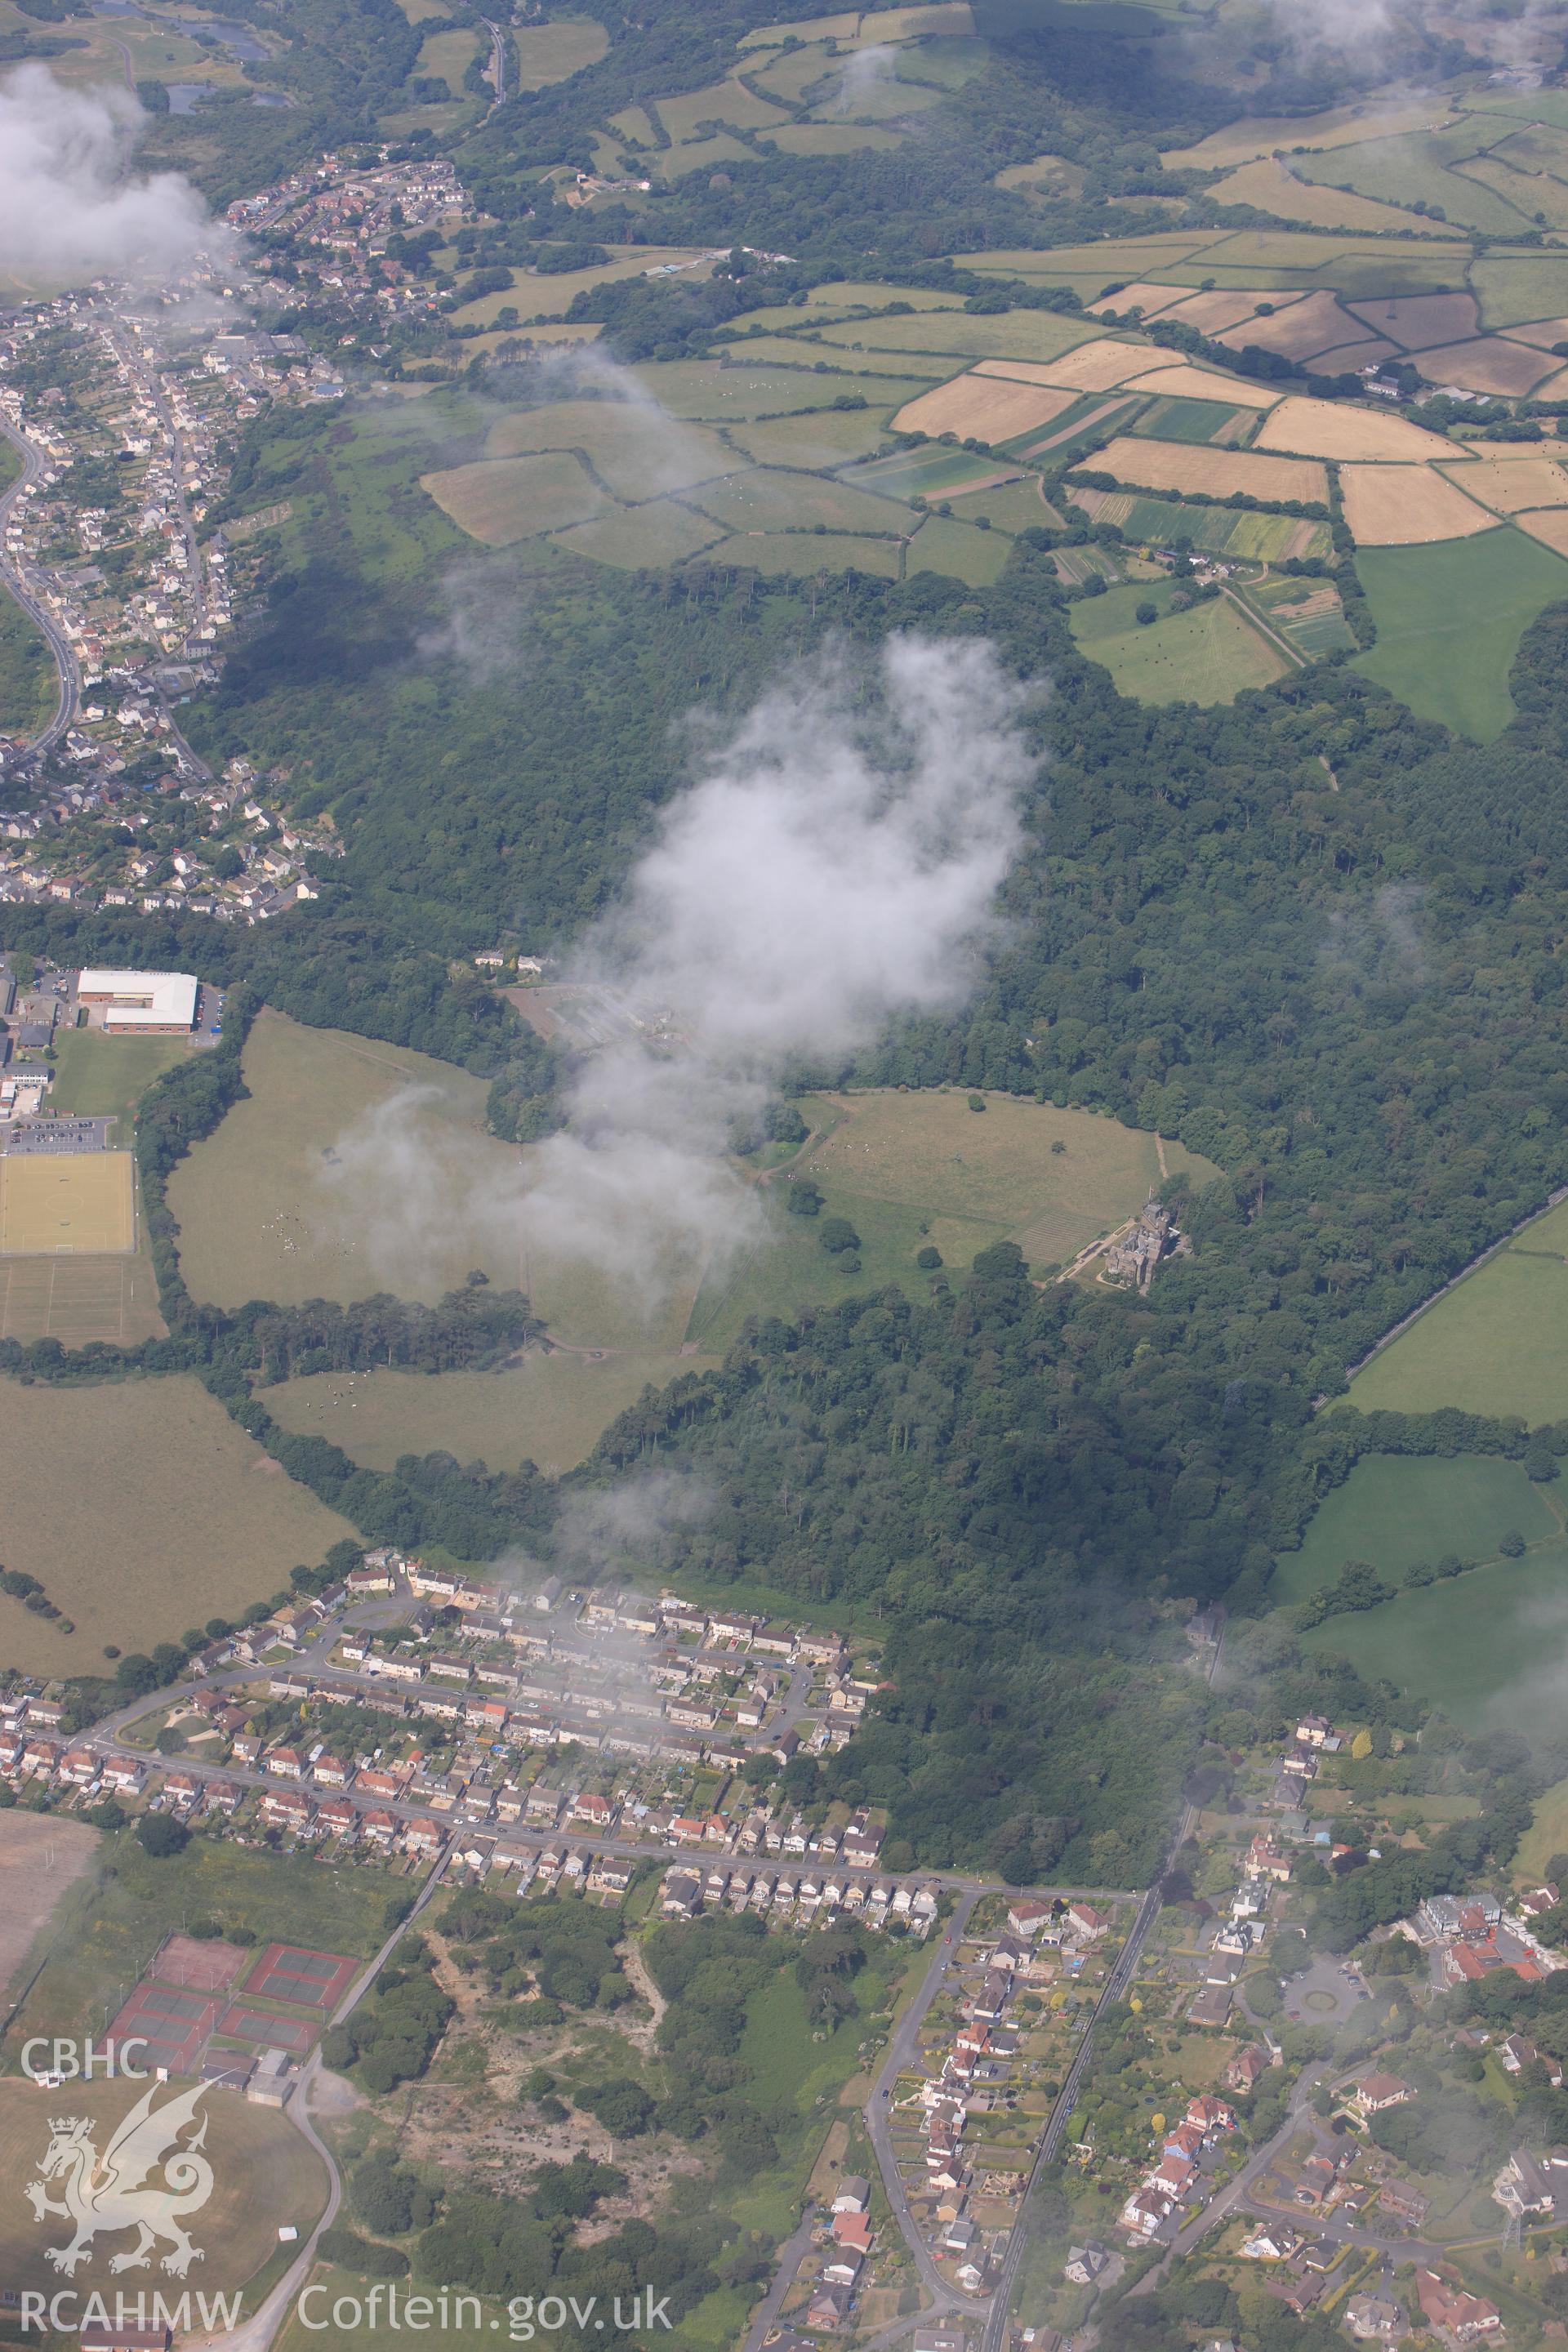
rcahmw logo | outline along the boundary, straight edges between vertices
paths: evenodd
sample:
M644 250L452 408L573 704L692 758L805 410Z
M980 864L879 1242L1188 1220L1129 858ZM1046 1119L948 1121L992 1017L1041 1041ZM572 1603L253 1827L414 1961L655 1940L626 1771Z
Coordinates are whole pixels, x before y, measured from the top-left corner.
M110 2297L95 2291L84 2297L75 2290L60 2290L51 2295L25 2290L20 2296L22 2331L68 2337L89 2330L111 2332L122 2342L129 2334L170 2329L182 2339L195 2328L205 2334L229 2333L239 2326L243 2302L242 2294L183 2294L171 2301L161 2294L128 2295L121 2291Z
M137 2242L108 2263L111 2273L151 2267L154 2252L166 2246L159 2265L169 2275L183 2279L192 2263L205 2258L184 2225L208 2202L214 2187L213 2168L204 2154L206 2116L184 2146L179 2137L195 2120L206 2086L198 2084L157 2105L154 2084L119 2123L100 2156L91 2117L60 2116L50 2119L51 2137L38 2165L38 2177L23 2189L37 2221L45 2227L57 2219L71 2226L67 2242L45 2248L45 2261L69 2278L89 2259L95 2238L135 2230Z

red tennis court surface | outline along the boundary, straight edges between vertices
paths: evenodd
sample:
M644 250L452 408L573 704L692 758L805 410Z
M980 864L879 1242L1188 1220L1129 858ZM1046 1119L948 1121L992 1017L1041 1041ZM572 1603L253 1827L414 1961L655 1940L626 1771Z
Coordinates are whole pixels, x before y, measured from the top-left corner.
M243 1988L249 2000L292 2002L331 2012L353 1981L358 1964L351 1958L307 1948L273 1943L265 1948Z
M186 2074L195 2073L222 2003L199 1994L145 1981L136 1987L107 2032L105 2042L119 2047L132 2040L145 2042L145 2053L135 2053L137 2063L144 2066L166 2068L171 2074Z
M299 2055L306 2054L315 2042L320 2026L302 2019L282 2019L258 2011L241 2000L229 2005L216 2029L221 2037L268 2047L279 2048Z
M194 1989L207 1993L226 1991L237 1981L251 1955L247 1949L216 1939L201 1939L175 1933L167 1937L145 1973L150 1979L162 1984Z

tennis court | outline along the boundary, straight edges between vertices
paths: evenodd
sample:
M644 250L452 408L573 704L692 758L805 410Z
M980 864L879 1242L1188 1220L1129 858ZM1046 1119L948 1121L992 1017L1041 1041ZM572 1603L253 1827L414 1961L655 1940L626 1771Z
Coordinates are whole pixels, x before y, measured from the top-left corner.
M281 2018L265 2013L242 2000L230 2004L216 2029L222 2038L266 2047L279 2048L301 2056L309 2053L320 2032L320 2025L299 2018Z
M0 1155L0 1255L131 1253L135 1243L132 1160L129 1152L27 1153Z
M195 1992L143 1981L136 1987L105 2034L105 2044L118 2048L132 2041L145 2043L145 2051L135 2053L136 2063L166 2069L171 2074L187 2075L195 2072L222 2003Z
M353 1982L357 1965L353 1959L308 1948L272 1944L265 1948L246 1983L245 1994L252 2001L286 2001L330 2012L342 1998Z
M252 1956L246 1948L216 1939L203 1939L174 1933L166 1938L145 1972L148 1979L164 1986L175 1986L208 1994L225 1991L236 1982Z

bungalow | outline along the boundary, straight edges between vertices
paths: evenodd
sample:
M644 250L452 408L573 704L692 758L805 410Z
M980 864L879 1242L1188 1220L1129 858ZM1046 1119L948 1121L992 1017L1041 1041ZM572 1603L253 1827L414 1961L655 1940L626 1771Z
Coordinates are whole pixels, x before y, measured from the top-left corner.
M835 2216L832 2225L832 2234L836 2244L854 2253L863 2260L872 2251L873 2234L868 2217L862 2214L842 2213Z
M1434 2331L1446 2332L1453 2343L1464 2347L1501 2329L1501 2315L1495 2305L1461 2289L1431 2270L1417 2267L1415 2273L1415 2291L1425 2321Z
M403 1776L384 1769L363 1767L355 1775L353 1785L357 1793L391 1800L397 1799L402 1793L405 1783Z
M1534 2214L1553 2218L1556 2211L1556 2190L1539 2160L1528 2151L1521 2149L1511 2153L1493 2179L1493 2197L1507 2213L1521 2221Z

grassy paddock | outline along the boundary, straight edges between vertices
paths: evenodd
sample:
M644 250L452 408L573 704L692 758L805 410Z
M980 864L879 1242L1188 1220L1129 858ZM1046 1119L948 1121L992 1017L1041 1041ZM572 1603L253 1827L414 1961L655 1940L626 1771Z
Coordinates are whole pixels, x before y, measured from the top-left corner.
M104 1643L141 1651L218 1614L232 1616L282 1587L296 1562L319 1560L331 1544L355 1531L269 1460L194 1378L180 1375L59 1391L0 1382L7 1443L0 1452L0 1516L6 1527L5 1564L37 1576L77 1630L70 1636L14 1600L0 1597L0 1657L49 1674L99 1671Z
M428 1376L394 1371L317 1374L267 1390L267 1407L282 1426L297 1433L326 1436L357 1462L374 1469L391 1469L403 1453L447 1450L463 1463L480 1457L493 1469L511 1469L527 1457L551 1474L563 1474L583 1461L611 1420L635 1402L648 1382L660 1387L679 1374L710 1370L717 1359L673 1353L630 1353L587 1359L561 1351L530 1355L520 1366L501 1373L452 1372Z
M1568 1633L1568 1546L1560 1542L1531 1553L1523 1560L1498 1563L1401 1597L1371 1611L1331 1618L1302 1638L1308 1648L1349 1658L1370 1679L1384 1678L1436 1702L1468 1730L1495 1725L1517 1730L1529 1738L1554 1736L1562 1724L1560 1657Z
M1561 1521L1518 1464L1483 1455L1444 1458L1376 1455L1360 1461L1344 1485L1330 1494L1312 1518L1300 1550L1279 1557L1269 1589L1272 1601L1294 1602L1336 1580L1346 1559L1363 1559L1394 1581L1415 1561L1433 1562L1447 1552L1482 1559L1496 1557L1500 1537L1515 1528L1532 1545L1559 1536Z
M1475 537L1426 547L1363 549L1355 561L1378 631L1378 640L1353 666L1406 702L1420 717L1440 721L1482 743L1495 740L1515 713L1508 678L1523 632L1547 605L1568 595L1568 562L1514 529L1499 527Z
M1174 591L1171 583L1158 582L1111 588L1103 597L1072 606L1068 623L1082 651L1109 668L1119 692L1149 704L1190 700L1205 706L1231 702L1241 688L1264 687L1283 674L1288 665L1226 598L1208 600L1178 613L1171 610ZM1161 617L1144 626L1134 618L1138 604L1153 603Z
M168 1200L181 1228L181 1265L195 1297L232 1307L258 1297L291 1304L319 1297L347 1302L384 1289L433 1303L476 1267L510 1285L522 1274L515 1209L519 1154L483 1132L484 1082L430 1056L332 1031L310 1029L267 1011L253 1024L242 1064L249 1093L174 1171Z

